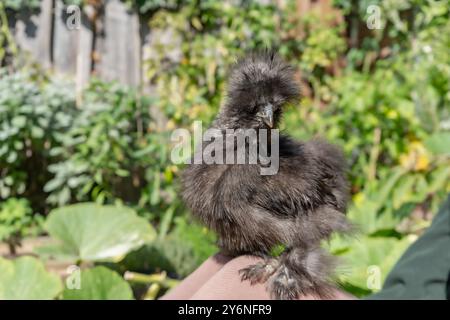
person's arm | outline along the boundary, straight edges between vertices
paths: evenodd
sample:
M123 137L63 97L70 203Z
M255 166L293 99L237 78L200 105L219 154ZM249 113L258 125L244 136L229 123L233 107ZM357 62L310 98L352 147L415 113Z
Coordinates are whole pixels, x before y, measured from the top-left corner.
M450 283L449 279L450 273L450 194L448 198L434 219L432 224L419 239L408 248L388 276L382 289L379 293L372 295L367 299L449 299L450 289Z
M207 282L218 272L220 271L225 264L232 259L221 254L216 254L208 259L178 285L163 296L159 300L188 300Z
M190 275L179 285L173 289L161 298L163 300L182 300L186 299L201 300L268 300L270 297L266 290L265 284L257 284L251 285L249 281L241 281L239 273L239 270L253 264L257 263L260 258L252 256L240 256L233 259L219 254L210 258L206 261L195 271ZM351 295L342 292L336 289L334 295L334 299L354 299ZM316 299L318 297L311 296L302 296L299 300Z

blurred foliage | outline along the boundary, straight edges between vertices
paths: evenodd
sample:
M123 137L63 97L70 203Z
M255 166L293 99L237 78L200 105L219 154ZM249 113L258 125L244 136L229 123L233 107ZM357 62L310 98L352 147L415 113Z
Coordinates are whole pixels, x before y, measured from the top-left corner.
M353 201L347 214L360 230L358 239L335 237L326 245L345 262L339 279L345 289L360 297L380 289L367 283L373 267L377 268L382 281L408 245L424 232L450 188L450 12L447 1L410 0L392 1L334 0L335 10L325 14L316 10L300 13L295 0L287 0L278 5L273 1L128 0L129 9L141 13L141 21L147 21L152 32L144 52L146 83L153 87L152 96L143 95L140 90L95 80L82 92L81 103L76 103L74 85L30 68L13 73L4 69L0 75L0 198L0 225L9 228L8 234L26 235L31 217L46 215L53 209L70 203L92 201L107 208L128 206L156 226L155 238L141 246L130 246L121 251L119 258L106 262L97 255L79 255L73 262L90 262L82 276L89 279L90 266L101 264L118 273L105 275L111 282L94 295L105 299L105 287L123 284L118 274L123 275L132 285L135 297L152 299L174 285L173 279L186 276L208 257L216 252L215 235L190 219L179 197L178 180L181 167L173 165L169 158L171 130L181 127L189 129L194 120L211 122L222 101L228 67L237 57L252 49L274 48L297 68L304 97L286 110L282 129L296 138L305 139L321 135L342 146L348 159ZM69 234L77 234L103 242L104 229L97 208L76 212L77 217L89 215L91 226L75 222L78 218L59 214L61 222L56 224L54 212L47 220L47 229L51 236L59 239L68 251L82 253L85 244ZM3 18L0 43L8 45L0 53L0 60L17 52ZM367 29L371 5L378 5L381 29ZM21 8L23 1L7 1L7 10ZM66 3L84 4L88 1L72 0ZM81 298L64 292L63 297Z
M8 246L11 254L15 255L17 246L21 246L21 241L24 237L31 236L35 236L42 232L43 217L38 215L33 216L33 212L26 199L9 198L5 201L0 203L0 241L5 242Z
M157 239L130 253L121 261L117 265L118 270L122 272L129 271L144 273L149 273L165 271L172 277L176 278L185 277L195 270L199 265L209 257L217 252L218 250L215 244L216 238L214 234L206 228L190 221L185 216L181 216L174 219L174 228L172 232L166 236L158 235Z
M4 199L13 196L25 196L30 199L32 203L42 202L42 195L41 185L50 178L46 168L55 160L50 151L59 145L56 136L71 126L72 116L75 112L74 93L70 87L60 85L55 81L44 87L35 82L32 74L19 72L10 75L1 70L0 87L1 94L0 100L0 197Z
M72 127L64 134L58 137L61 146L52 149L52 155L62 157L66 161L60 161L56 164L49 166L49 170L54 174L54 178L46 184L44 190L51 193L48 202L62 205L70 201L74 197L78 202L91 198L101 203L118 197L127 202L127 192L131 194L143 187L145 173L144 167L159 164L160 147L151 140L153 136L145 135L151 130L148 109L150 105L146 98L139 98L134 92L126 90L115 84L111 85L94 81L85 92L83 103L74 119Z
M40 5L40 0L2 0L3 5L5 8L18 11L20 9L35 9L39 7Z
M278 42L277 33L277 10L275 5L262 5L255 1L243 1L233 5L228 2L209 1L190 1L178 11L160 10L150 19L150 27L155 35L151 42L151 47L148 53L149 58L146 63L148 80L156 86L160 100L158 104L168 118L167 127L172 128L176 125L190 125L194 119L209 122L216 113L221 100L225 79L229 65L245 50L253 48L270 47L274 42Z

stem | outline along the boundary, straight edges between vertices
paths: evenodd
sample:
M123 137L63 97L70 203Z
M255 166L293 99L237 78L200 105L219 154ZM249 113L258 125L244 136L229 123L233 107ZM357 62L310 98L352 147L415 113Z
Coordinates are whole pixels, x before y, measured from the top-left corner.
M9 240L7 243L9 251L12 256L15 256L17 253L15 244L13 242L9 242Z
M151 284L155 283L167 288L172 288L176 286L179 282L179 281L174 279L168 278L166 272L163 272L149 275L145 274L127 271L126 271L124 275L125 280L144 284Z
M377 164L380 153L381 131L381 130L378 126L374 131L374 137L373 146L370 153L368 170L367 175L369 181L372 181L376 179Z
M160 292L161 287L162 286L156 283L153 283L148 289L145 295L144 296L144 300L155 300L157 297L159 292Z

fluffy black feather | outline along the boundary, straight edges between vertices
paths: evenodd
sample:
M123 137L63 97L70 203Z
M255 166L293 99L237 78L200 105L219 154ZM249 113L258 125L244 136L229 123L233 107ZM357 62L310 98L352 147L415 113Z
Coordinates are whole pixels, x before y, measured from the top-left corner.
M277 299L293 299L302 294L311 293L326 297L331 286L331 277L334 267L333 258L320 248L321 241L329 238L333 232L347 232L351 228L345 217L348 194L345 159L340 149L320 139L305 142L295 141L286 136L280 136L280 149L279 172L274 175L261 176L259 166L254 164L231 165L223 164L192 164L185 169L182 179L184 200L194 215L219 235L219 247L226 254L233 256L244 254L259 255L265 261L241 270L241 278L253 282L266 282L271 296ZM285 104L299 97L299 90L292 69L273 53L250 54L239 61L232 70L229 81L227 98L212 126L219 129L236 128L248 128L259 129L277 126ZM267 103L273 107L273 122L270 126L260 115ZM281 244L286 248L282 254L276 257L270 254L272 249Z

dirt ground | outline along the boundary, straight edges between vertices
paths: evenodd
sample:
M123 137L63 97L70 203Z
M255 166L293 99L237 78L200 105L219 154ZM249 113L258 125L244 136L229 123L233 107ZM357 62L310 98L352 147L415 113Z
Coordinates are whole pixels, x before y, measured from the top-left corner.
M17 247L17 254L14 256L10 255L7 244L0 243L0 256L5 258L12 259L16 258L21 256L28 255L36 256L37 255L33 252L34 248L41 246L48 245L52 243L52 241L49 237L44 236L40 237L23 239L21 247ZM62 277L67 276L66 271L70 264L66 262L62 262L53 260L44 261L47 270L58 274Z

